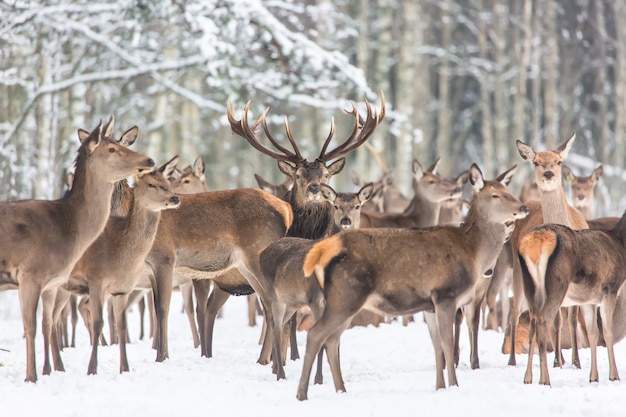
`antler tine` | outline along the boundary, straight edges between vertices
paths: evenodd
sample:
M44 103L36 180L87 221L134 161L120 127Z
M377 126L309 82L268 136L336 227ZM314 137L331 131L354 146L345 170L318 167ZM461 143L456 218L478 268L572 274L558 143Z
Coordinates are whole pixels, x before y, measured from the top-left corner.
M295 153L295 156L301 160L305 159L302 155L291 133L289 125L287 116L285 116L285 128L288 139L291 144L293 149Z
M248 112L250 101L247 102L244 108L241 121L234 118L234 111L231 105L229 97L227 103L227 115L231 128L232 132L244 138L256 149L262 153L278 160L295 162L296 155L288 151L284 147L279 147L282 153L277 152L262 144L256 136L255 131L259 124L263 121L265 129L265 117L268 110L267 108L251 129L247 122L248 118ZM276 146L276 142L270 137L270 141Z
M371 143L367 142L366 141L364 145L365 145L367 149L371 152L375 160L376 160L380 167L383 173L384 174L388 172L388 168L382 150L377 150Z
M355 116L355 127L349 138L342 144L331 151L320 156L320 159L325 161L337 158L346 154L355 149L364 143L374 131L386 113L385 106L384 96L381 91L381 109L376 111L373 114L371 104L366 99L365 101L367 109L367 118L363 123L360 132L358 132L360 124L359 120L361 117L358 112L353 102L353 111L348 113Z
M334 121L334 117L331 117L331 124L329 134L323 145L322 149L318 158L320 160L325 160L321 158L323 158L328 146L334 135L335 127ZM356 126L355 129L357 129Z

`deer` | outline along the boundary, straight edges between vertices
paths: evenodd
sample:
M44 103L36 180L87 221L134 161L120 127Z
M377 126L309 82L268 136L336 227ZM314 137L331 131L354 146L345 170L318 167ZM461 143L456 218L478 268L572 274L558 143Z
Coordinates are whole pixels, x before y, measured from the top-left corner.
M499 182L485 180L479 167L473 163L469 170L469 180L475 190L465 223L459 227L448 225L408 229L391 228L346 230L318 242L306 254L303 266L305 277L314 274L324 294L326 305L321 317L309 330L302 372L297 391L298 400L306 400L311 369L314 359L322 345L326 345L336 391L346 392L339 364L339 346L341 334L355 314L364 309L392 315L412 314L424 310L434 311L436 320L429 327L434 346L437 369L436 388L446 388L443 377L444 359L447 365L449 385L458 385L453 360L453 325L456 310L471 300L475 288L488 269L492 268L504 242L510 234L512 221L527 216L528 209Z
M576 176L568 166L564 165L562 167L563 178L571 183L571 197L574 207L580 211L587 220L593 219L593 213L594 191L597 184L600 178L603 174L603 169L602 165L593 170L590 176Z
M73 267L85 250L104 229L110 212L110 202L113 191L113 183L140 171L151 169L154 165L153 159L124 147L135 141L138 129L134 127L123 134L119 144L109 138L115 120L112 116L103 130L102 120L87 137L82 137L75 162L75 172L73 186L62 199L53 201L45 200L26 200L0 203L0 232L4 238L0 246L0 284L6 283L17 287L25 332L27 363L25 380L33 383L37 381L34 343L36 327L36 312L40 296L44 307L43 313L44 352L48 355L50 339L56 340L56 332L52 333L52 311L57 287L66 282ZM49 363L43 369L43 375L51 374ZM64 370L61 362L55 369L60 371Z
M285 379L284 367L284 358L286 354L286 344L283 340L283 328L287 323L291 324L291 318L297 312L304 314L310 314L314 323L319 318L324 307L324 295L316 280L306 278L302 271L302 267L305 255L317 240L293 237L285 237L268 246L260 255L260 262L265 279L272 284L274 291L270 306L274 321L271 327L273 334L273 354L275 359L273 363L273 370L278 380ZM333 188L326 184L321 184L320 188L323 195L332 205L334 209L334 223L333 234L346 230L359 228L360 213L364 203L371 197L374 188L372 183L367 183L356 193L337 193ZM322 358L323 350L320 350L316 379L316 383L322 383Z
M470 344L470 365L472 369L477 369L481 366L479 365L478 346L478 338L480 315L480 310L497 266L495 266L484 272L485 278L478 283L471 301L466 304L459 309L455 318L454 347L454 363L457 367L460 359L460 329L463 318L466 319ZM517 163L510 168L497 176L495 181L508 186L513 176L517 170ZM463 185L463 178L458 178L464 176L467 181L468 172L467 171L459 176L456 180L457 184ZM440 222L440 224L459 224L459 222ZM426 317L427 321L433 321L435 317ZM434 314L430 312L424 312L425 316ZM501 254L499 254L497 263L500 260ZM506 239L505 246L508 241Z
M329 145L334 136L335 129L334 118L331 119L330 130L319 154L311 163L302 155L291 132L287 118L285 118L285 132L293 150L290 150L280 144L270 133L266 118L269 108L264 111L251 128L248 122L249 100L244 107L241 119L236 119L229 99L227 103L227 116L233 133L243 138L258 151L276 160L280 171L288 177L292 178L293 185L290 191L284 196L284 200L290 204L293 210L294 217L292 226L288 230L287 236L311 239L318 239L329 235L333 226L331 206L323 197L321 191L321 184L327 184L331 177L342 171L345 165L345 156L366 142L386 115L385 98L381 91L380 97L381 101L380 109L373 110L369 101L365 100L367 112L365 119L361 116L355 104L351 102L352 109L344 112L354 117L354 126L350 135L344 142L329 150ZM264 133L275 149L266 146L257 138L255 130L260 124L263 128ZM299 357L296 344L292 343L292 359ZM268 363L270 358L266 356L261 362ZM265 350L267 356L270 350ZM267 332L267 338L271 332Z
M120 373L129 371L126 349L126 310L130 293L135 289L136 283L145 269L145 258L152 247L162 210L175 209L180 203L179 199L171 189L167 176L169 172L173 171L178 160L177 156L159 168L149 172L137 174L133 188L129 214L125 217L110 217L104 231L87 249L74 267L64 288L76 293L89 295L92 350L87 373L91 375L97 373L97 354L99 341L103 326L103 306L106 295L111 295L117 330L117 338L120 350Z
M438 224L459 224L464 220L463 208L467 203L463 198L461 193L456 198L452 198L442 201L441 204ZM464 171L450 181L455 184L457 188L462 189L463 185L467 182L468 176L468 172Z
M513 300L509 317L509 324L511 345L508 364L512 366L516 364L514 347L517 321L519 317L523 298L523 285L521 266L517 254L522 236L542 224L553 223L565 225L574 229L588 229L588 224L581 212L568 204L562 180L562 162L569 152L576 136L575 132L564 142L554 150L535 152L532 147L519 140L515 141L520 156L534 166L535 181L539 190L540 200L534 200L527 203L530 214L524 219L517 221L511 238L513 279L512 277ZM577 313L571 311L570 318L570 333L574 339L572 341L572 365L580 367L575 336L576 320ZM555 349L555 366L562 366L563 358L560 349ZM557 346L560 342L560 334L557 334ZM561 320L561 316L557 314L557 320ZM561 327L558 323L557 330Z
M530 320L528 364L523 383L532 384L532 363L535 337L538 345L540 361L540 373L539 384L550 385L546 354L546 347L550 342L547 323L553 323L562 306L578 305L583 316L591 350L591 361L590 382L598 382L597 355L598 327L595 307L599 304L609 362L609 381L620 380L615 361L614 350L613 320L617 299L626 278L626 211L615 227L609 231L588 229L574 230L564 225L548 224L535 228L521 238L518 250L524 287L524 294L529 306ZM559 342L559 328L557 328L555 352L558 356Z
M431 166L425 170L417 159L414 159L412 166L413 178L413 188L414 194L407 208L401 213L367 213L361 212L361 227L369 228L394 227L398 228L413 227L429 227L438 224L442 201L461 197L462 188L456 183L448 180L436 173L440 160L439 157Z

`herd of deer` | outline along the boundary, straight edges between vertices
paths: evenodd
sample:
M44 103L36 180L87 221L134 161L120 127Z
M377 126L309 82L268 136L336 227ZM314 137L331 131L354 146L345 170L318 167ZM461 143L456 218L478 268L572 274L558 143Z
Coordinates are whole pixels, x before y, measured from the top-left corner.
M507 188L517 164L493 180L485 179L476 163L454 180L437 174L439 160L425 170L417 160L413 162L413 198L405 198L394 185L390 171L373 184L352 178L361 187L357 193L337 193L327 182L345 167L345 156L366 142L386 115L383 95L378 110L366 102L367 114L363 118L354 104L346 112L355 119L350 137L333 148L328 148L334 136L334 122L318 156L311 163L301 153L286 121L285 126L291 150L274 139L267 128L266 110L252 126L248 121L249 102L238 121L229 102L227 114L233 133L246 139L256 150L275 159L287 180L277 187L256 176L261 188L207 192L202 158L184 170L177 170L178 156L156 169L154 160L128 149L138 136L137 126L127 130L118 141L113 139L114 118L90 132L78 130L80 142L73 181L65 196L57 201L31 200L0 203L0 290L18 289L26 342L26 381L37 381L34 345L37 307L41 298L44 345L44 374L63 370L59 326L70 302L81 295L79 307L90 330L92 350L87 373L97 374L97 348L103 338L103 305L109 302L111 337L120 347L120 372L128 371L126 309L150 291L154 328L152 333L157 362L168 358L168 313L173 288L180 287L184 294L195 346L201 345L201 356L212 357L212 331L218 312L230 295L256 294L263 308L265 331L258 363L270 364L278 379L283 378L288 345L293 359L298 357L295 339L296 313L308 314L310 323L297 399L306 400L313 363L318 357L316 383L321 383L322 352L326 350L336 391L346 391L340 370L339 349L341 333L368 311L378 317L402 316L405 323L417 312L423 312L435 350L436 388L445 388L444 368L449 385L457 385L459 325L464 316L469 328L472 368L478 368L477 338L481 309L489 308L485 326L508 328L503 351L510 353L510 365L523 344L530 355L524 381L531 384L533 350L540 351L540 384L549 384L546 351L555 350L555 366L563 363L561 348L572 347L572 363L579 366L577 347L592 347L591 381L597 381L596 348L599 342L608 348L611 380L619 379L612 346L626 334L618 316L626 306L620 291L626 277L626 225L623 217L591 220L593 189L602 173L601 166L589 177L577 177L562 163L574 142L574 135L555 150L538 152L519 140L516 145L521 157L534 165L536 199L516 198ZM568 204L562 179L571 180L574 206ZM265 146L257 136L261 126L273 147ZM472 198L463 200L464 182L471 184ZM196 298L197 329L193 314L192 290ZM528 310L525 321L518 321L523 308Z

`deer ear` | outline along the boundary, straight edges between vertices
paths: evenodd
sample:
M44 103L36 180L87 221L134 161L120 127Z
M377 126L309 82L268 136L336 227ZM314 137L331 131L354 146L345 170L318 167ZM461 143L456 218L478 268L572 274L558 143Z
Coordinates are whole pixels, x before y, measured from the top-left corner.
M570 138L561 145L556 149L556 152L560 154L561 158L565 158L569 152L572 146L576 136L576 133L573 133Z
M562 176L565 180L570 182L574 179L574 175L573 172L567 165L563 164L561 166L561 170Z
M534 161L535 153L531 146L528 145L517 139L516 144L519 153L522 158L530 162Z
M436 160L426 171L431 173L436 174L436 170L437 170L440 163L441 159L439 156Z
M358 197L360 202L363 203L369 200L372 196L374 192L374 184L370 182L362 187L359 191L358 193Z
M89 132L86 132L88 131L82 129L78 129L78 136L80 143L84 143L89 136Z
M103 136L108 138L112 137L115 120L114 115L111 115L109 120L104 127Z
M121 145L126 147L130 146L135 142L138 135L138 130L139 130L137 126L133 126L133 127L126 131L121 137L118 142Z
M510 169L500 174L495 180L501 183L505 186L509 185L513 176L516 172L518 167L515 163Z
M293 178L295 178L296 171L297 171L296 167L292 165L287 162L278 160L278 166L281 172L284 174Z
M89 153L93 152L100 142L102 135L102 120L100 120L99 125L91 132L85 137L81 138L81 133L79 129L79 136L82 145L87 147Z
M478 166L474 162L469 171L469 180L475 190L475 191L479 191L483 189L485 184L484 179L482 172Z
M603 166L601 165L593 171L591 177L596 183L603 174Z
M454 182L459 186L461 186L464 184L468 181L469 173L469 171L466 171L458 175Z
M424 171L421 165L417 159L415 159L413 160L412 169L415 179L419 179L424 175Z
M352 171L351 172L351 179L353 183L354 184L360 187L363 182L359 174L354 170Z
M255 173L254 175L257 182L260 188L265 191L276 196L277 186L269 182L257 174Z
M194 175L204 181L205 169L205 163L202 156L198 156L194 162L193 167L193 169Z
M179 156L177 155L167 162L157 170L162 173L165 178L169 178L174 176L175 174L177 164L179 160Z
M342 157L328 166L327 168L329 172L329 175L332 176L341 172L343 169L345 165L345 159L346 158Z
M326 184L320 184L320 191L325 199L330 202L334 203L337 197L337 195L334 189L330 186Z

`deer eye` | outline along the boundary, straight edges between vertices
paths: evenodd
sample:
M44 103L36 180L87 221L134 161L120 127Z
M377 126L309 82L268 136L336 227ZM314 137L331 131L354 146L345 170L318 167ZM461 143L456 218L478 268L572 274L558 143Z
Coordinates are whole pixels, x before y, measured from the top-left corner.
M500 197L499 195L495 194L494 195L493 193L492 198L497 199L501 198Z
M558 161L558 163L556 164L561 165L562 163L562 161Z
M108 149L109 153L115 153L116 151L117 150L113 147L111 147Z
M359 210L361 207L362 206L358 205L354 207L356 208L354 209Z
M150 183L147 185L151 188L156 188L156 186L154 184Z
M189 184L190 182L190 180L188 179L184 181L185 184Z
M537 167L540 165L536 162L534 162L534 166Z
M339 206L338 205L334 205L335 210L339 210Z

